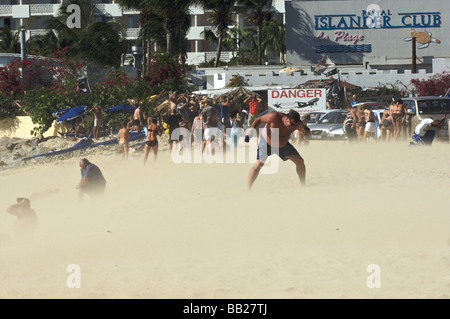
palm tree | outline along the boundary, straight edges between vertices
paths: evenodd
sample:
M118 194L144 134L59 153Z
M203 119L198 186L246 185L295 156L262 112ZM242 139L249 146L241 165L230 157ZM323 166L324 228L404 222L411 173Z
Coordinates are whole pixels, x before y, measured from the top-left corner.
M176 36L181 30L179 26L183 26L189 13L189 8L192 4L200 2L197 0L118 0L118 2L121 6L139 10L139 11L148 10L163 19L163 25L166 36L166 52L171 55L174 55L173 43Z
M267 51L275 55L278 55L280 64L285 64L285 60L284 55L286 51L285 38L285 25L277 19L273 19L264 21L262 29L264 34L264 38L263 45Z
M7 26L5 26L0 28L0 52L5 53L19 53L20 49L19 32L14 32Z
M191 22L190 15L186 15L183 21L178 25L176 35L175 33L174 42L174 46L173 51L177 53L179 57L179 59L184 69L186 63L187 53L187 35L191 25Z
M140 27L138 41L148 41L151 43L155 43L162 47L166 47L166 39L164 25L164 19L158 15L156 15L153 11L146 8L143 8L140 13L139 20L139 25Z
M240 32L241 36L241 40L246 46L240 46L237 51L237 55L241 64L249 65L253 64L257 64L258 58L258 44L256 30L253 28L245 28Z
M26 43L27 53L32 55L47 56L47 57L51 56L53 52L57 51L62 49L61 44L56 36L54 32L48 32L44 35L34 35L29 38Z
M236 23L233 27L228 29L227 34L223 41L224 46L228 48L232 51L233 57L235 53L240 47L243 42L244 35L237 24Z
M47 23L46 28L49 29L48 36L54 33L58 39L59 46L69 46L69 55L79 58L101 65L107 65L117 67L120 65L120 58L122 50L121 42L122 26L114 20L94 22L95 5L91 4L91 0L70 0L70 4L75 4L80 7L81 17L81 28L70 28L65 24L71 13L67 12L68 2L61 7L58 16L50 19Z
M202 6L207 10L212 10L211 16L209 19L213 26L216 31L217 37L217 44L216 57L214 67L217 67L219 64L220 56L224 39L227 35L227 33L229 26L232 21L233 15L240 9L236 6L237 0L204 0Z
M270 16L270 13L266 11L267 6L271 4L271 0L239 0L239 4L243 7L242 8L248 12L248 20L253 23L256 27L257 33L258 53L257 54L258 64L262 65L262 33L261 31L263 23L266 18Z

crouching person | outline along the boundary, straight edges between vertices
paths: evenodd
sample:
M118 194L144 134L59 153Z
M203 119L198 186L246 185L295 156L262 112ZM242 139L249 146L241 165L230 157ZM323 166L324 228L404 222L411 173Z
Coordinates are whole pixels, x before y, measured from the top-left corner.
M79 165L81 169L81 178L80 182L76 187L79 191L79 199L82 200L85 194L89 195L91 197L98 197L103 194L106 186L106 181L99 167L94 164L90 163L88 159L84 158L80 160Z
M412 140L411 144L423 146L424 145L431 145L433 141L436 134L435 129L439 129L443 127L446 119L446 113L441 120L434 120L430 118L425 118L416 126L414 134L412 136Z

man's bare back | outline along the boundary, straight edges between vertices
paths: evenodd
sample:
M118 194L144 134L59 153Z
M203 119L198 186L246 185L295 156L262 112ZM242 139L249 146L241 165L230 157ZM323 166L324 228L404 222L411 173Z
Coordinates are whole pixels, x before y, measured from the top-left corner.
M248 189L250 189L255 181L268 156L271 156L273 150L269 150L268 145L279 150L277 154L282 160L291 160L296 166L296 171L301 184L304 185L305 181L306 168L303 159L294 147L289 143L289 139L292 133L297 130L307 136L311 134L310 130L301 120L299 114L295 110L291 109L288 115L280 112L271 112L255 119L250 129L250 130L259 128L261 124L266 123L266 124L261 134L257 154L257 160L250 170L248 177ZM278 141L271 138L273 128L278 130ZM248 141L248 136L251 132L247 131L246 141Z
M134 112L133 117L134 120L139 120L140 122L141 115L139 106Z
M269 145L281 148L286 145L289 141L291 135L294 131L298 130L306 135L310 135L310 130L301 120L297 123L292 123L289 119L288 115L280 112L272 112L260 117L256 119L251 128L258 128L261 123L266 123L266 124L262 132L264 139L266 139ZM278 129L279 138L278 145L272 145L271 134L271 130L267 130L267 128L274 129L274 128Z

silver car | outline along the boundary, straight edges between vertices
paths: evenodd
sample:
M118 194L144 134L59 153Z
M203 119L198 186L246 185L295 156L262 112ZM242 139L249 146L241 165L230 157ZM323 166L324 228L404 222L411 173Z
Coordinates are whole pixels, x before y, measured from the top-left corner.
M332 140L336 139L339 140L343 140L346 138L344 134L343 127L343 123L346 117L348 112L344 109L334 109L330 110L327 110L325 114L321 117L317 123L307 125L311 131L310 139L315 140Z
M322 116L327 112L323 111L313 111L308 113L307 113L302 116L302 120L306 123L304 124L313 124L317 123ZM307 121L303 120L305 116L308 116L309 118Z

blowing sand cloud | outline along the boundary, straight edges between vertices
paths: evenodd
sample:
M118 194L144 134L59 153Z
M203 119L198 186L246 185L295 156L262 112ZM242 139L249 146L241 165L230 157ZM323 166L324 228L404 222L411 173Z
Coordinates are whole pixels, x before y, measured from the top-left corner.
M58 189L58 192L31 202L38 215L38 229L31 241L3 241L0 245L0 298L448 298L450 294L449 224L450 155L448 144L436 143L430 148L411 148L404 143L356 145L334 142L318 142L299 149L307 168L307 186L300 187L293 163L281 161L277 174L259 175L251 192L246 191L247 174L251 164L173 164L167 151L160 152L157 162L142 165L142 153L123 162L117 155L98 155L89 159L101 168L107 180L106 195L100 200L87 199L79 203L75 187L80 178L78 158L1 172L0 234L8 234L14 223L14 217L6 213L6 209L16 198L49 189ZM69 288L67 282L74 270L69 265L78 265L80 288ZM369 288L368 279L374 272L370 265L378 265L380 288Z

